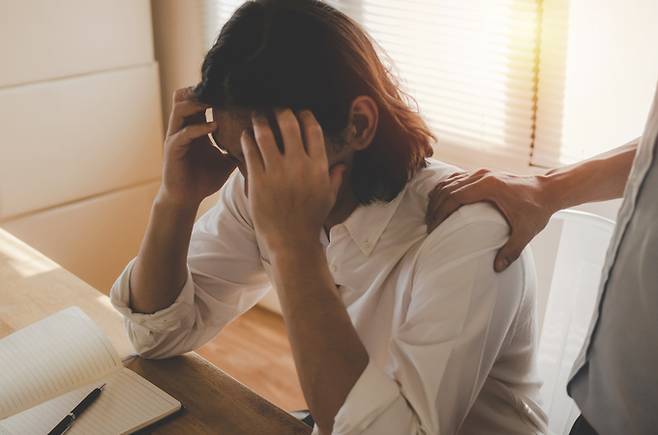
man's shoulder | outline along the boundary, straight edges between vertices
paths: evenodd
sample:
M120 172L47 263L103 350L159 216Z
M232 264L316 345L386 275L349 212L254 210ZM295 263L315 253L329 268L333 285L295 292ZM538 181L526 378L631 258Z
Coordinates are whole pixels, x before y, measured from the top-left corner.
M427 236L422 242L421 255L440 256L444 255L445 251L460 252L465 255L483 250L501 246L506 242L509 236L509 225L504 217L495 206L486 202L481 202L462 206L453 213L431 232ZM455 166L435 160L429 160L427 167L420 171L412 181L409 187L411 197L417 197L417 201L425 213L429 200L428 196L438 183L461 169Z
M509 227L504 217L495 207L488 203L482 202L462 206L432 232L445 235L451 232L470 225L476 225L494 228L500 227L507 231ZM463 171L459 167L433 159L428 159L428 166L422 169L410 180L407 190L410 197L416 199L415 204L422 213L426 212L430 194L437 184L456 172Z
M453 174L464 170L462 168L434 159L427 159L427 166L420 169L408 183L406 190L415 195L427 196L438 183Z
M502 246L507 240L509 236L509 225L500 212L493 205L486 203L477 203L463 206L456 211L431 232L427 236L423 242L423 250L436 254L439 247L441 251L447 250L457 252L462 252L465 256L470 252L474 253L486 249L492 249Z

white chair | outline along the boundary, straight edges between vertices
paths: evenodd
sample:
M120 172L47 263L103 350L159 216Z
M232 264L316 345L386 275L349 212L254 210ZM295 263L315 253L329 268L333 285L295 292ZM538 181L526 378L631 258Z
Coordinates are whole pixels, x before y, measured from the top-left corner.
M555 213L544 231L537 236L531 245L535 260L538 280L538 312L540 319L541 334L538 358L540 376L544 382L541 392L544 408L549 416L549 433L557 435L568 434L573 423L580 413L576 405L566 392L566 387L573 363L577 357L588 332L591 318L595 308L597 294L606 252L614 229L614 222L596 215L570 210Z

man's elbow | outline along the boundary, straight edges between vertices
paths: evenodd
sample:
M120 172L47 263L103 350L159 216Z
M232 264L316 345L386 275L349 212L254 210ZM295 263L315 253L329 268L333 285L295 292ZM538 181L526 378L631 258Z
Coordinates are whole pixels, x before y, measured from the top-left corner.
M136 353L142 358L147 359L164 359L180 355L189 351L185 345L186 337L173 337L166 333L159 333L148 330L140 325L126 324L127 333L130 340Z

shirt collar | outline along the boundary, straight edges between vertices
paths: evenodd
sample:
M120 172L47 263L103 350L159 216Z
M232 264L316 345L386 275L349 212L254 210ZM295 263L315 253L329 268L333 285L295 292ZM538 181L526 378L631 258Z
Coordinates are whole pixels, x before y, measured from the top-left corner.
M380 201L367 205L357 207L343 224L352 238L364 255L369 256L372 252L395 213L406 191L406 186L394 199L389 202Z

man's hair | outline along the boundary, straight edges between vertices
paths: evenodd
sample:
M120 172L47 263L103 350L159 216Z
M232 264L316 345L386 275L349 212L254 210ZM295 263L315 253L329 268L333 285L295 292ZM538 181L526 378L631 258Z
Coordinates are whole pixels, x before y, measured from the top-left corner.
M197 99L214 107L232 109L270 110L275 107L288 107L294 110L309 109L314 113L326 136L339 142L348 124L351 104L357 96L366 95L375 101L379 110L378 126L370 147L355 153L351 177L352 188L359 203L366 204L377 200L390 201L398 195L412 176L421 168L426 166L426 158L432 155L431 144L435 139L425 122L409 104L411 100L400 88L397 81L381 61L367 33L353 20L327 4L314 0L255 0L244 3L224 25L216 41L205 57L202 68L202 79L195 89Z

